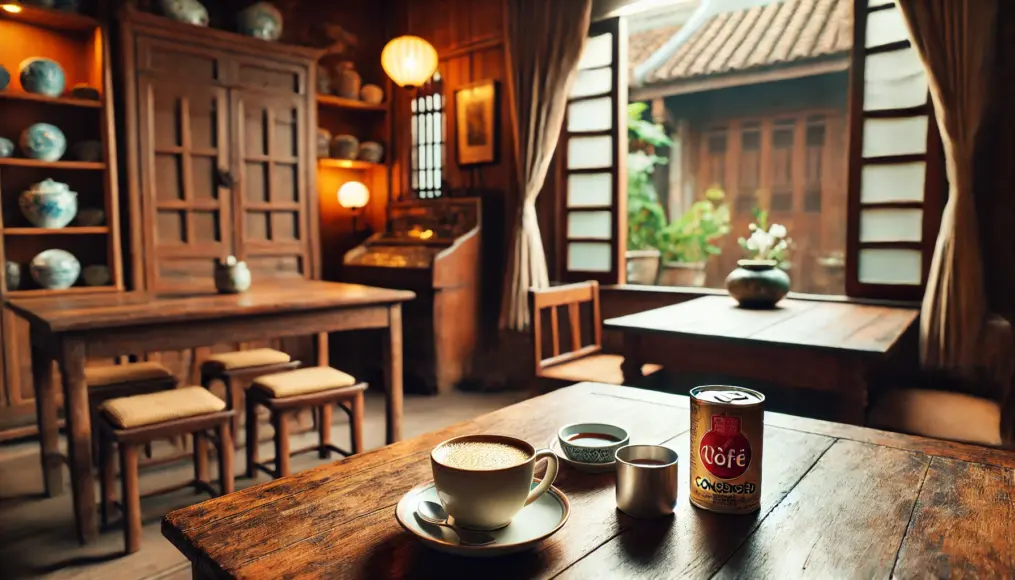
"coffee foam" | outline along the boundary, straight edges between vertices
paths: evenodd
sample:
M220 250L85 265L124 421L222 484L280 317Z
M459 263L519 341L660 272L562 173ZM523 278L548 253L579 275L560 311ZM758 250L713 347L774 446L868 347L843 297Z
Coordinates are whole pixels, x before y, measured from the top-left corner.
M528 451L507 443L488 441L462 441L447 444L434 451L434 458L440 463L447 466L467 470L492 470L506 468L522 464L529 459L530 455Z

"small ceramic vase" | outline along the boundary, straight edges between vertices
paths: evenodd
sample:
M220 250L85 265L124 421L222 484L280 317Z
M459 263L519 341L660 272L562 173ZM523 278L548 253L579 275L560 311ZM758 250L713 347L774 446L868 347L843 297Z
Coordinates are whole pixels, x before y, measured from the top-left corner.
M248 290L251 284L251 274L246 264L242 261L238 261L235 257L231 255L222 260L217 260L215 264L215 285L219 293L240 293Z
M88 162L97 162L102 160L102 144L98 141L90 140L77 143L71 147L71 153L73 158L79 161Z
M384 154L384 149L383 145L377 142L369 141L361 144L359 150L358 159L372 163L379 163L382 161Z
M57 62L46 58L30 58L23 61L19 67L19 76L22 87L26 92L53 97L57 97L63 94L66 81L63 69Z
M5 278L7 291L14 291L20 289L21 279L21 266L16 262L9 261L5 263Z
M9 86L10 80L10 74L8 70L4 66L0 65L0 90L5 90Z
M71 253L60 249L50 249L40 253L33 258L30 264L30 272L32 277L40 287L47 289L65 289L71 287L77 280L81 271L80 263Z
M327 129L319 127L317 130L317 139L316 143L317 155L318 158L328 158L329 154L329 149L332 137L331 133Z
M333 83L333 89L336 95L344 98L356 100L360 98L361 76L355 70L352 62L343 62L338 64L334 72Z
M283 18L281 13L275 6L268 2L258 2L240 11L237 15L238 31L243 34L264 40L275 41L280 38L283 30Z
M330 73L326 67L318 65L317 70L317 91L321 94L331 94L331 85L332 81Z
M54 125L47 123L35 123L22 132L19 143L21 149L26 157L44 161L58 161L63 155L67 147L66 139L62 131Z
M104 265L91 265L84 268L82 275L84 282L87 286L104 286L109 285L111 278L109 268Z
M100 94L98 89L86 83L76 83L70 90L70 95L75 98L86 100L100 100Z
M361 100L369 104L376 105L383 103L384 97L384 92L382 88L376 85L368 84L362 87L360 91L360 96Z
M101 226L105 220L105 213L103 209L99 208L82 208L78 210L75 224L82 227L92 227Z
M336 159L351 160L355 160L359 151L359 140L350 135L337 135L332 139L330 147L330 156Z
M13 154L14 150L14 144L11 140L6 138L0 137L0 158L5 158L9 157Z
M77 212L77 193L70 190L67 184L58 182L51 179L47 179L31 186L29 190L24 191L19 198L19 206L26 219L36 227L51 229L63 228L73 220Z
M770 309L786 296L790 288L790 279L787 273L778 267L777 263L773 260L739 260L737 269L730 273L726 280L726 285L729 293L739 304L742 308L761 309Z
M197 0L159 0L159 4L162 12L165 16L179 21L198 26L208 26L209 20L207 9Z

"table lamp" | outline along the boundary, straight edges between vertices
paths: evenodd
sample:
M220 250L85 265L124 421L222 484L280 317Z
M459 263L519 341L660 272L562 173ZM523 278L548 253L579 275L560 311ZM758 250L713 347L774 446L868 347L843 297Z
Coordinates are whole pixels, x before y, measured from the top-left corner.
M350 181L342 185L339 189L337 193L338 202L341 207L352 210L352 217L353 233L357 233L357 215L360 209L366 206L369 201L370 192L366 185L357 181Z

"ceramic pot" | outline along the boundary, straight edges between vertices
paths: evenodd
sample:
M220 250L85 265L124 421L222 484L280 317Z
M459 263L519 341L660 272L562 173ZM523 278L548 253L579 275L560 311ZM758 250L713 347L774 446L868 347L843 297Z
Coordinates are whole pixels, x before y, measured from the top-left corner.
M672 262L662 263L662 267L658 277L658 285L684 287L703 287L706 280L705 262L686 263Z
M324 128L318 127L317 132L316 149L318 158L328 158L330 145L332 138L330 131Z
M71 253L60 249L50 249L42 252L34 257L30 264L30 272L32 277L43 289L65 289L71 287L77 280L81 271L80 263Z
M360 91L360 96L361 100L369 104L376 105L383 103L384 99L384 92L382 88L376 85L368 84L362 87Z
M71 148L71 153L73 158L79 161L88 162L97 162L102 160L102 144L98 141L90 140L76 143Z
M5 263L5 275L6 287L8 291L14 291L19 289L21 281L21 266L16 262L9 261Z
M361 77L359 73L355 71L353 63L349 62L341 62L336 68L333 77L333 89L336 95L344 98L356 100L360 99Z
M14 150L14 143L10 140L6 138L0 137L0 158L5 158L9 157L13 154Z
M100 94L98 89L86 83L76 83L70 90L70 95L75 98L87 100L100 100Z
M4 90L9 86L10 80L10 74L8 70L4 66L0 65L0 90Z
M356 159L360 149L360 145L358 139L350 135L337 135L332 139L330 147L330 156L335 159L354 160Z
M280 39L283 29L283 18L281 13L275 6L268 2L258 2L237 13L238 31L243 34L264 40L273 41Z
M160 9L164 15L175 20L198 26L208 26L209 20L207 9L197 0L159 0Z
M110 284L111 278L109 268L104 265L91 265L84 268L82 275L84 282L87 286L105 286Z
M22 87L26 92L53 97L57 97L63 94L66 81L63 69L57 62L46 58L31 58L23 60L19 67L19 75Z
M626 251L627 283L631 284L648 285L655 285L659 274L661 255L660 251L655 249L645 249L643 250L630 250Z
M326 67L318 65L317 70L317 91L321 94L330 94L332 81L330 73Z
M251 274L245 262L239 261L233 256L229 256L222 260L216 260L214 273L216 289L221 293L240 293L248 290L251 284Z
M777 267L777 262L770 260L739 260L737 269L730 273L726 280L726 286L729 293L743 308L762 309L772 308L782 299L786 296L790 288L790 278L786 272Z
M73 220L77 212L77 193L70 190L67 184L56 182L50 178L31 186L29 190L24 191L19 198L19 206L26 219L36 227L52 229L63 228Z
M62 131L54 125L47 123L35 123L22 132L19 143L21 149L26 157L46 161L56 161L62 157L66 149L67 144L66 139Z
M93 227L102 225L105 220L105 213L103 209L99 208L82 208L78 210L76 218L76 225L83 227Z
M383 158L384 153L384 149L383 145L377 142L369 141L361 144L359 150L358 159L372 163L380 163Z

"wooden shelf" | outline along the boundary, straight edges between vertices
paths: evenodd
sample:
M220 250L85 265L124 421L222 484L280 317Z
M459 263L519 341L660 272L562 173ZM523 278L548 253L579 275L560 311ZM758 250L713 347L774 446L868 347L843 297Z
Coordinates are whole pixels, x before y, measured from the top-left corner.
M72 227L56 228L18 227L5 228L2 232L6 235L28 236L47 235L87 235L108 234L110 230L108 226L79 227L71 226Z
M0 92L0 100L16 100L42 103L58 105L100 109L103 107L101 100L80 99L71 97L51 97L37 94L5 90Z
M104 162L61 161L46 161L23 158L0 158L0 166L12 166L38 168L78 170L105 170L106 166Z
M334 95L318 94L317 101L319 105L340 108L361 110L374 111L387 111L388 107L387 102L374 105L358 100L339 97Z
M0 17L11 20L24 22L57 30L76 31L86 31L93 30L101 25L99 21L89 16L69 11L43 8L21 4L21 11L17 13L11 13L5 10L0 12Z
M358 160L352 160L332 159L318 159L318 163L320 167L332 168L351 169L366 170L385 167L385 164L381 163L374 163Z
M69 288L60 290L54 289L42 289L44 288L10 291L3 295L7 298L51 296L69 294L84 294L110 292L115 292L119 290L116 286L110 285L106 286L73 286Z

